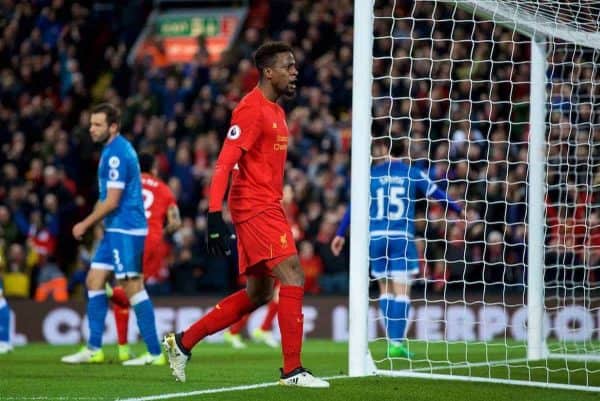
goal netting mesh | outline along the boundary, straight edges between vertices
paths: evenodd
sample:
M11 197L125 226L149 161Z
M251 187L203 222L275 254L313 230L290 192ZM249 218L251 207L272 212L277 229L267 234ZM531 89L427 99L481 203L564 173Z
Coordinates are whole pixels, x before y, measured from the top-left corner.
M413 202L416 258L408 252L400 257L417 260L419 271L411 285L409 315L404 345L412 357L390 355L389 319L382 307L378 283L371 277L369 320L369 348L377 373L396 375L448 375L463 378L565 385L600 391L600 207L600 104L599 45L600 3L592 1L383 1L374 2L372 90L372 142L404 142L405 158L463 207L466 217L457 216L446 204L419 192L414 200L402 194L404 202ZM531 195L530 168L532 160L543 163L543 173L543 218L534 225L543 227L543 241L534 252L544 269L535 278L542 288L542 358L528 358L528 288L529 253L534 251L528 233ZM544 104L531 104L532 36L545 50ZM533 109L542 110L544 153L529 152ZM399 195L386 192L380 200L371 194L371 205L379 201L385 212L398 215L393 202ZM383 160L374 150L370 159L375 166ZM389 266L398 253L388 248Z

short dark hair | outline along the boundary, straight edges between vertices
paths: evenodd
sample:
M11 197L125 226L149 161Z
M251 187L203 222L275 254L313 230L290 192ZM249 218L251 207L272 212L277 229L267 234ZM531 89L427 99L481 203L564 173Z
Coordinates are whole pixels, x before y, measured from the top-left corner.
M120 111L116 107L109 103L101 103L93 108L91 111L92 114L96 114L101 113L105 114L107 123L109 126L114 123L120 126Z
M382 138L376 139L373 142L373 146L384 146L387 150L388 156L395 157L401 157L405 156L406 148L406 141L409 139L405 137L386 137Z
M276 55L280 53L288 52L292 52L291 46L284 42L278 41L280 42L269 42L265 43L259 47L255 53L254 58L255 64L261 75L264 68L268 68L273 66L276 60Z
M392 138L391 141L391 145L389 149L390 155L393 157L401 157L405 156L406 152L406 144L408 140L408 138L404 137L400 138Z
M149 153L140 153L139 156L139 160L141 172L146 173L150 173L154 165L155 159L153 155Z

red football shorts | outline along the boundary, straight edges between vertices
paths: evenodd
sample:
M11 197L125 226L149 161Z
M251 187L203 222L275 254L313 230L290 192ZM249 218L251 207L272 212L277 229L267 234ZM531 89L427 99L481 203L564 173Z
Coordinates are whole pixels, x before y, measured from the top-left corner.
M243 222L235 224L237 239L239 270L240 274L264 274L271 275L271 270L284 260L297 253L297 251L291 230L283 209L270 208Z
M147 237L144 245L143 264L143 270L144 280L146 281L151 278L161 281L164 279L162 271L165 267L167 257L169 253L169 246L162 238L158 239Z

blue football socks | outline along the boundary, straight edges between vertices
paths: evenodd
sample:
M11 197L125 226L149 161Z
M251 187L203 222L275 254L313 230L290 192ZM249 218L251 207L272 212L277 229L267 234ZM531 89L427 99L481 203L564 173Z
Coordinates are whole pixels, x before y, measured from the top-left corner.
M10 309L7 303L5 298L0 297L0 342L4 342L9 343L10 341Z
M388 337L392 343L399 343L403 342L406 336L406 330L408 318L410 310L410 298L401 296L389 301L390 304L389 309L392 311L389 315L389 328Z
M134 309L136 316L140 333L147 346L148 352L152 355L157 355L161 354L161 349L156 330L155 318L153 306L146 291L142 290L130 298L130 302Z
M88 347L93 350L101 349L102 345L102 338L104 330L106 317L108 309L108 299L104 290L95 290L91 291L88 291L88 298L87 311L89 327L89 332L90 334L88 342Z
M390 321L391 315L394 299L391 294L382 294L379 300L379 305L384 324L386 335L390 339Z

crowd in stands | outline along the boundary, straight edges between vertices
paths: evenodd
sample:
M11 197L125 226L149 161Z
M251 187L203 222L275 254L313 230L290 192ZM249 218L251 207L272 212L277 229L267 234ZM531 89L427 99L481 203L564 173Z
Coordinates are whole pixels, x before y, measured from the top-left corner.
M348 197L348 174L351 85L352 12L351 1L339 9L330 5L306 2L273 2L270 15L248 20L233 48L218 65L209 65L206 52L202 48L190 64L157 68L143 58L128 66L126 58L152 7L152 1L134 1L124 8L116 2L67 2L57 1L6 1L0 9L3 36L0 40L0 131L2 178L0 189L1 258L8 296L35 296L41 287L39 300L48 292L45 283L50 282L61 300L64 291L79 294L99 231L92 233L80 244L70 234L72 224L91 210L97 198L96 170L100 149L92 143L88 135L89 105L108 100L123 110L122 133L132 141L138 151L150 151L158 157L160 174L176 193L184 225L172 238L170 278L156 292L175 294L196 294L212 291L227 292L237 284L235 257L227 259L208 258L204 249L204 237L207 187L232 111L239 99L256 84L258 75L252 64L252 52L267 38L282 39L294 44L302 86L298 98L286 104L291 134L288 175L284 203L293 224L301 259L307 271L307 290L311 293L344 292L347 288L347 255L336 259L329 250L329 242Z
M466 212L468 224L452 218L441 206L431 204L418 210L417 217L426 262L424 278L432 280L433 288L456 285L502 291L522 291L526 278L527 253L526 238L530 79L530 40L491 21L479 20L467 11L457 11L449 18L448 9L426 2L417 7L407 4L392 9L390 5L382 7L375 24L374 57L374 136L378 132L400 138L410 133L409 156L412 163L428 170L430 177L457 199L461 200ZM594 223L598 221L598 212L591 206L599 200L593 188L598 181L599 151L591 145L600 137L600 116L593 111L592 104L598 92L593 50L555 40L549 46L548 92L547 179L545 242L546 284L558 288L597 285L600 236Z
M163 294L200 294L213 291L227 292L237 284L235 258L208 258L204 248L207 185L234 106L257 82L258 75L252 64L252 52L266 39L283 40L293 45L299 71L299 96L284 103L291 137L283 201L296 238L309 293L346 293L348 285L348 248L337 258L328 247L349 200L350 142L352 83L352 1L250 1L251 8L258 4L265 14L248 20L231 50L226 53L220 63L211 65L203 48L190 63L156 68L144 57L129 65L126 58L151 9L152 1L111 2L13 1L0 4L0 167L0 262L4 271L6 295L64 300L67 294L79 294L99 230L89 234L81 244L72 238L71 225L91 210L97 197L96 170L100 149L92 143L88 135L89 105L107 100L123 110L122 134L131 140L138 151L150 151L158 158L160 174L175 192L184 225L171 239L170 277L154 291ZM375 20L373 137L410 138L407 155L466 208L469 224L459 219L448 225L444 205L418 204L417 224L422 260L421 276L438 291L454 281L505 283L517 287L524 284L527 154L528 44L514 44L510 32L482 23L472 39L472 22L464 13L465 23L432 23L433 6L423 5L411 23L412 7L400 1L395 12L399 19L379 18ZM557 121L568 117L567 107L558 101ZM379 16L392 16L391 4L378 7ZM489 76L501 79L491 86ZM462 44L453 45L448 35Z

